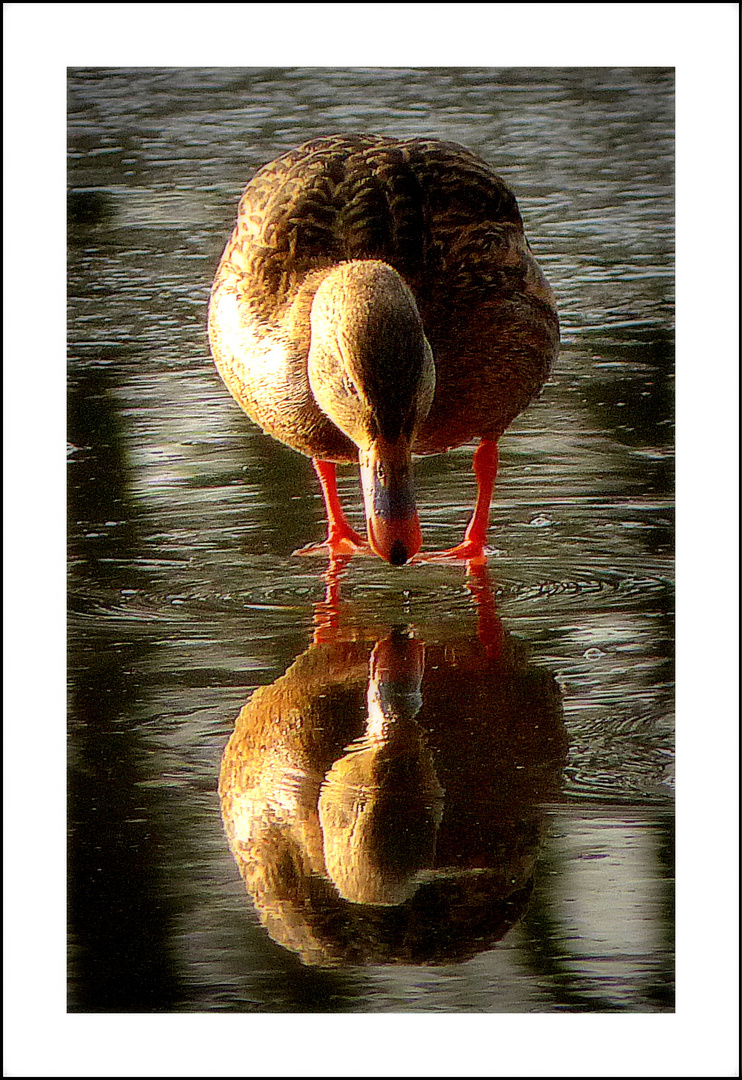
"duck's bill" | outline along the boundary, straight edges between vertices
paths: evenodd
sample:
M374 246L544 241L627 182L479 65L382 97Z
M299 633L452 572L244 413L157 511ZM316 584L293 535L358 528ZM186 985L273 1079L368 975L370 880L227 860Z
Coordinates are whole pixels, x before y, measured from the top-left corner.
M420 526L414 498L411 456L409 442L405 437L393 442L379 437L367 451L359 451L359 459L369 545L377 555L394 565L402 565L410 560L420 549L422 541Z

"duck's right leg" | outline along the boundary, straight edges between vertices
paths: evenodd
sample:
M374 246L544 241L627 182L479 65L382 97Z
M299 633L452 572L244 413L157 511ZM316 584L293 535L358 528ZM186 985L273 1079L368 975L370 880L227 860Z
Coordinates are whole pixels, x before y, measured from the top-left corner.
M476 505L462 542L453 548L439 552L424 552L414 558L414 562L428 562L461 560L481 562L486 561L486 543L490 512L490 508L498 466L498 451L497 440L482 438L473 456L473 467L477 482L477 494Z
M307 545L295 552L296 555L326 554L329 548L331 556L351 554L358 549L368 549L368 543L347 523L338 494L336 478L336 466L334 462L313 458L313 464L321 485L327 513L328 525L328 532L325 542Z

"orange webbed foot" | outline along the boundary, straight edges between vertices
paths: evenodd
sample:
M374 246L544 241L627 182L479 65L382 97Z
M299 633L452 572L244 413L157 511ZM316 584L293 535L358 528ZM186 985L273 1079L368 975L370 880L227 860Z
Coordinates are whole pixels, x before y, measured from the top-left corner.
M484 544L478 541L465 538L461 543L449 549L439 551L421 552L410 561L415 564L420 563L470 562L478 565L483 565L487 562L488 550Z
M370 554L371 550L366 541L352 529L347 533L330 535L323 541L306 545L294 551L292 555L301 556L329 555L331 559L349 557L358 552Z

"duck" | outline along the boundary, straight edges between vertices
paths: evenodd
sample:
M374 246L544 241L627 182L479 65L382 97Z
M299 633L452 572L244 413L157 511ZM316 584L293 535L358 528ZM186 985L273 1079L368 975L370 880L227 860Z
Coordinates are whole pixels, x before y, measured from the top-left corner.
M259 169L241 195L236 224L218 265L209 300L208 329L211 352L219 374L241 408L263 431L312 459L324 496L328 526L325 542L300 549L302 554L322 549L343 557L365 548L396 567L425 557L413 480L412 456L438 454L474 442L473 468L477 483L476 503L462 542L449 550L428 554L430 558L484 560L498 457L498 441L510 424L541 392L559 351L559 323L554 295L528 244L515 194L482 158L459 144L430 137L402 139L372 134L343 134L311 139ZM353 461L359 465L367 539L347 522L337 490L336 465Z
M521 916L531 895L546 823L544 805L559 799L569 744L560 689L552 672L532 662L528 647L501 625L497 652L491 652L482 636L481 604L490 605L490 619L500 623L486 567L475 566L477 590L472 593L477 616L441 625L391 626L368 622L349 599L333 635L312 642L273 683L257 688L240 710L222 757L218 786L224 832L239 873L260 920L270 937L310 966L459 963L492 948Z

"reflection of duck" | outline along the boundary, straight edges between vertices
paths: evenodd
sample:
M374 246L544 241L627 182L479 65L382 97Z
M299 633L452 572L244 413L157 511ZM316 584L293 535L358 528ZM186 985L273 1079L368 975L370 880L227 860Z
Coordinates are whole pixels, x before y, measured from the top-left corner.
M365 542L345 521L336 490L335 462L360 461L369 546L392 564L403 564L420 549L421 535L412 486L410 453L436 454L479 438L474 463L478 484L477 504L463 543L445 555L472 558L483 556L499 436L541 389L558 348L558 324L552 292L529 250L515 196L481 159L458 145L431 139L400 140L355 134L317 139L283 155L257 173L242 195L236 228L226 247L213 286L209 314L210 347L224 381L245 412L269 433L313 459L323 487L328 517L327 544L333 554L351 551Z
M530 895L540 838L539 802L552 796L560 774L566 745L559 693L550 673L528 664L522 646L503 632L495 655L478 639L426 645L424 674L421 644L397 631L381 641L338 640L313 644L274 685L259 689L241 711L223 758L220 780L223 819L232 852L262 920L272 937L310 963L435 963L467 958L491 946L517 921Z

